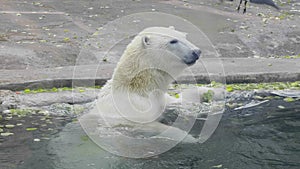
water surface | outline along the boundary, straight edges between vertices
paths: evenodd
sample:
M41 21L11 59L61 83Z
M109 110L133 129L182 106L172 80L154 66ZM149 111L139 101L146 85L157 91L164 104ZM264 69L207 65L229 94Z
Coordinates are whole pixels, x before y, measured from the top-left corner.
M54 134L48 141L34 142L26 143L27 147L25 153L28 157L21 163L17 165L13 165L13 160L14 156L11 156L11 168L26 169L80 169L84 168L89 169L138 169L143 168L147 169L160 168L183 168L181 169L222 168L234 169L236 168L255 169L264 168L293 169L300 168L300 100L288 103L281 99L274 99L270 101L254 107L240 110L235 110L227 108L217 129L211 138L202 144L180 144L167 152L155 157L144 159L132 159L115 156L103 150L90 141L80 126L79 122L73 122L66 125L61 132ZM200 120L194 127L192 132L198 130L202 123ZM4 152L11 147L0 147ZM284 106L279 108L279 105Z

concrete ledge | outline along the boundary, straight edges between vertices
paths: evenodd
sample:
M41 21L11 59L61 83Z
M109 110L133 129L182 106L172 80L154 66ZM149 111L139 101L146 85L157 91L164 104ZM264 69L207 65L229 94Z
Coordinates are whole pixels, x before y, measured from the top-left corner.
M208 83L214 80L229 83L249 83L268 82L291 81L300 81L300 65L299 63L300 59L275 59L233 58L224 58L220 59L204 58L200 62L190 68L190 70L185 71L177 80L178 83ZM86 86L103 85L111 77L116 64L103 64L101 65L84 65L54 68L40 69L16 70L2 70L0 73L1 80L0 81L0 89L17 90L22 90L26 88L48 88L57 87Z

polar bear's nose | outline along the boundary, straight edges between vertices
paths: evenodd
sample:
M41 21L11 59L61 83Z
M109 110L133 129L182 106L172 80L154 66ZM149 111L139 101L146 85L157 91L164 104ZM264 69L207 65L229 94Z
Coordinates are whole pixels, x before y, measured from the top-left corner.
M194 49L192 53L195 58L198 59L200 57L201 51L200 49Z
M191 65L192 65L199 59L201 52L198 48L194 49L193 49L189 51L188 55L185 55L183 59L183 60L185 63L186 64L190 66Z

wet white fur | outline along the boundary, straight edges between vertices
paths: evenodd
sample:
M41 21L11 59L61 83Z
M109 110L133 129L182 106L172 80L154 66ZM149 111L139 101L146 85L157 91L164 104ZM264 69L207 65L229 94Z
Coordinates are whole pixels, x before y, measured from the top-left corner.
M142 130L147 131L164 132L163 136L175 140L182 140L184 137L186 142L196 142L196 139L189 135L184 131L177 128L165 125L156 121L162 113L168 102L168 97L166 93L169 85L187 66L182 62L180 54L187 52L177 50L191 50L197 48L186 39L186 34L173 29L175 28L152 27L144 30L135 37L129 45L128 45L114 71L112 79L108 81L99 94L96 106L90 113L101 115L110 126L118 125L121 123L135 125L143 128ZM168 45L168 42L175 38L185 44L185 48L173 48ZM82 121L86 118L83 116Z

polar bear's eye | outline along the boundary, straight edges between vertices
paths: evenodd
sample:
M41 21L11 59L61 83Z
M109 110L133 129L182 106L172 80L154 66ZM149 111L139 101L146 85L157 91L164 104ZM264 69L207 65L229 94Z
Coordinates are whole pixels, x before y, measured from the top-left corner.
M176 39L173 40L172 41L171 39L170 44L174 44L178 43L178 40Z

